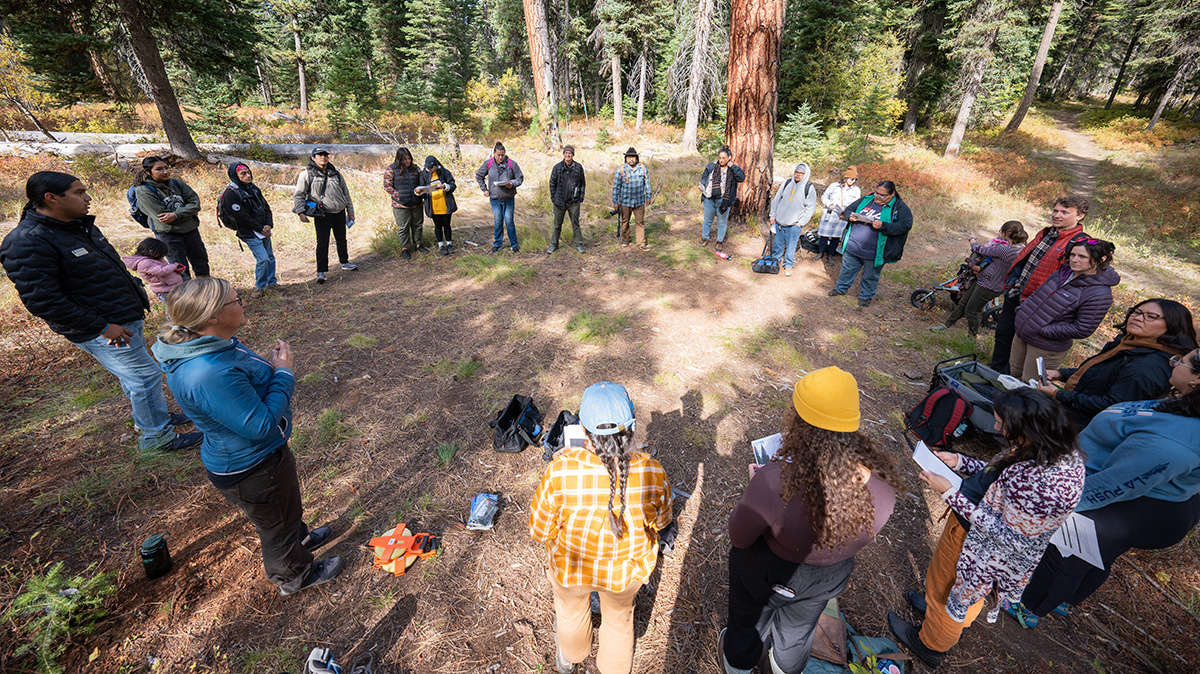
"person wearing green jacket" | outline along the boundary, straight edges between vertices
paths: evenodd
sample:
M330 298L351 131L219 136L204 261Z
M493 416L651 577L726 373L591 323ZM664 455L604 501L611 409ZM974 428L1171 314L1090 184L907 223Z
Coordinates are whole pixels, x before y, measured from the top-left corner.
M137 208L148 217L149 225L156 238L164 242L168 248L168 261L188 268L181 274L186 280L192 277L189 271L198 276L208 276L210 271L207 252L199 231L200 200L196 192L180 179L171 177L171 168L165 160L156 156L145 158L135 180Z

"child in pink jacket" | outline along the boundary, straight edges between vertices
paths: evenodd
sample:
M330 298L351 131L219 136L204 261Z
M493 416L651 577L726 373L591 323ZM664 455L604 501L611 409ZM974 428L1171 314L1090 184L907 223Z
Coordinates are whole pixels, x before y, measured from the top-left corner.
M168 292L183 281L181 272L186 271L186 265L178 265L167 260L168 249L166 244L154 238L146 238L140 242L133 255L123 257L122 259L128 269L140 275L143 280L147 282L160 301L165 301Z

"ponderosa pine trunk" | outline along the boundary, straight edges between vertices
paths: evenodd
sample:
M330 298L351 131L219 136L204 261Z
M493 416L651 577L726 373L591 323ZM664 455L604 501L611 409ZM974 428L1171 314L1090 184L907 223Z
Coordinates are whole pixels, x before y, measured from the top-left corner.
M711 36L712 20L715 9L714 0L698 0L695 29L695 37L688 83L688 90L684 130L680 146L686 151L693 152L697 151L698 128L704 81L703 61L704 51L708 49Z
M613 91L613 116L614 126L618 129L623 128L623 95L621 77L621 57L617 54L613 52L610 56L610 63Z
M1110 109L1121 87L1125 72L1129 61L1135 49L1141 33L1143 22L1139 21L1134 27L1132 36L1126 52L1124 56L1111 92L1104 109Z
M786 0L733 0L731 6L726 141L733 154L733 161L745 171L745 177L734 212L740 222L749 215L765 221L773 183L773 150L775 138L780 66L780 48Z
M1035 96L1063 6L1063 0L1053 0L1047 23L1044 29L1025 93L1008 125L1005 130L1006 133L1012 133L1017 131L1026 116Z
M952 157L957 156L962 143L974 104L980 88L990 56L990 51L998 33L998 29L993 29L979 46L979 56L971 63L964 89L964 94L951 135L944 153L944 157Z
M132 47L146 77L152 98L158 110L165 134L173 154L184 159L198 159L202 156L190 134L154 38L136 0L117 0L119 10L126 23Z
M525 19L537 107L537 112L542 129L548 131L551 141L558 136L554 74L545 4L545 0L523 0Z
M1183 61L1165 91L1155 111L1146 128L1147 133L1153 130L1160 119L1168 103L1173 96L1180 82L1190 75L1196 59L1196 56L1190 56Z

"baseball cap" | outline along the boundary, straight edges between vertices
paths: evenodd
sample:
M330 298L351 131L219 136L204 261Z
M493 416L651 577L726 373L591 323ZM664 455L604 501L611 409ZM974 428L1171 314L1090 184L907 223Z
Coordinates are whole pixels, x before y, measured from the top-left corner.
M310 156L315 156L321 154L329 155L331 153L327 149L320 147L315 147L311 152Z
M600 382L590 386L583 392L579 417L581 423L588 432L594 435L612 435L628 429L632 430L635 425L634 407L624 386L610 382Z

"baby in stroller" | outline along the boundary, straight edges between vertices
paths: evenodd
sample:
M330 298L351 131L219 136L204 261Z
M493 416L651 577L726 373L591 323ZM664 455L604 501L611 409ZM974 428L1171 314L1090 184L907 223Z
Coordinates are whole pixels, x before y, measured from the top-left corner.
M964 289L955 307L941 324L932 326L930 330L935 332L947 329L965 315L968 323L968 332L973 337L978 336L981 312L988 303L1003 292L1005 277L1015 258L1028 238L1022 223L1016 220L1005 222L1000 229L999 235L986 244L979 244L973 235L968 238L972 251L960 267L957 287Z

